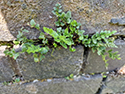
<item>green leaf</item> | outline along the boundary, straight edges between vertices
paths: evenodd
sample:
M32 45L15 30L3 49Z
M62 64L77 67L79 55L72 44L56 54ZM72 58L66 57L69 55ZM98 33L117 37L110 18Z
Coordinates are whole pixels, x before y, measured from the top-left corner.
M16 83L20 82L20 78L16 78L15 81Z
M54 40L59 43L61 40L57 38L54 39Z
M100 38L105 39L105 36L103 35L100 36L102 37Z
M59 36L57 32L56 32L52 29L46 28L48 27L43 27L43 29L46 33L50 34L53 38L57 38Z
M22 52L26 52L27 51L27 47L24 43L22 46Z
M72 74L71 73L69 77L72 78L73 78L74 75Z
M39 59L37 54L35 54L33 55L34 59L35 62L39 62Z
M25 29L21 31L26 32L28 33L29 31Z
M103 58L104 62L107 55L102 55L102 60Z
M37 62L39 62L39 58L34 57L34 61Z
M75 48L71 48L69 49L71 52L75 52L77 50Z
M41 51L42 47L41 49L39 45L36 46L32 44L32 45L28 47L27 52L30 53L35 53Z
M63 26L65 25L64 22L61 22L60 25Z
M19 38L20 39L23 35L23 33L19 31L18 32L17 38Z
M67 45L63 42L60 42L61 45L66 49L67 49Z
M46 54L48 52L49 48L47 47L42 47L40 50L41 55L42 54Z
M62 5L58 3L55 4L56 7L60 7Z
M44 57L45 59L45 56L41 54L40 55L40 62Z
M96 39L92 39L93 43L96 44L97 44L97 40Z
M69 35L68 28L66 28L63 34L65 35L63 36Z
M55 43L52 44L54 45L52 46L57 47L57 44Z
M111 49L107 51L109 52L108 53L112 52L114 50Z
M35 27L36 29L40 30L40 28L39 24L36 24Z
M16 60L19 55L19 53L15 53L13 56L14 59Z
M77 21L75 20L74 19L71 23L72 26L77 26Z
M58 21L56 21L55 24L56 26L60 26L60 22Z
M39 39L45 39L45 36L43 32L41 33L40 34Z
M56 31L61 32L62 31L62 27L60 27L56 29L58 30Z
M65 36L59 36L60 41L61 40L65 43L69 45L73 44L72 43L68 38L67 40Z
M71 19L69 17L67 20L68 25L69 24L71 23Z
M66 15L65 12L62 12L61 16L62 20Z
M71 11L68 11L66 15L64 16L67 18L71 18Z
M97 48L93 47L92 48L93 53L95 53L96 49Z
M109 64L107 63L105 63L105 67L108 68ZM107 62L107 61L106 60L106 62Z
M85 37L81 36L80 35L79 40L83 40L84 38Z
M108 76L104 75L103 74L103 78L106 78Z
M69 77L65 77L65 79L69 80L70 78Z
M32 19L30 22L31 27L34 27L36 24L34 20Z
M57 11L57 7L53 7L54 11Z
M61 13L62 11L62 9L59 9L58 12Z
M16 45L20 44L20 41L14 41L12 42Z
M77 29L71 26L70 27L70 31L71 29L72 33L75 33L76 30Z

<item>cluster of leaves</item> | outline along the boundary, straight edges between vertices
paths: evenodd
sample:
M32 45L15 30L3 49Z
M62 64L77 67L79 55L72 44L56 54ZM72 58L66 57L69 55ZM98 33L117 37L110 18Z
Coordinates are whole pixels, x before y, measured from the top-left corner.
M106 63L105 67L109 66L108 65L107 61L110 60L105 58L108 57L109 57L114 60L115 59L116 59L120 60L121 58L120 59L120 54L118 54L118 51L114 52L112 52L113 50L112 49L108 50L105 49L108 48L112 48L110 47L114 48L118 48L114 43L114 38L113 37L109 37L112 35L116 33L118 31L111 31L113 32L109 31L103 31L99 32L101 33L97 32L93 35L91 35L93 36L89 38L89 35L86 35L82 41L82 44L84 44L86 48L87 47L92 48L93 53L96 52L97 52L97 54L102 56L102 58L105 62Z
M65 79L69 80L73 79L74 75L72 74L68 75L70 76L65 77Z
M81 25L81 24L76 21L77 20L72 20L71 17L71 11L66 12L68 13L62 12L61 6L62 7L58 2L56 5L57 6L53 8L54 10L52 11L55 16L56 14L56 16L58 19L59 20L55 22L56 28L57 26L57 31L55 31L51 29L45 27L43 28L45 32L49 34L54 38L55 42L53 45L56 47L58 42L61 46L62 46L67 49L68 46L70 50L70 51L74 52L76 50L71 46L75 44L75 41L72 39L76 37L77 34L79 36L78 40L82 40L83 38L83 33L86 31L82 30L79 30Z
M20 78L16 78L16 79L10 82L5 81L4 80L3 85L6 85L18 83L20 82Z
M77 37L75 41L78 41L76 42L81 43L86 47L92 48L93 53L94 52L97 52L98 55L102 55L102 57L106 64L107 67L108 65L108 63L106 63L109 59L106 60L107 55L108 56L112 59L120 59L119 54L116 54L119 52L112 52L112 49L107 51L106 48L109 47L113 47L117 48L117 47L114 43L114 38L112 37L110 37L118 31L105 31L97 32L93 35L90 37L89 35L85 35L82 33L86 32L84 30L80 30L80 26L82 25L75 20L72 20L71 17L71 11L66 12L68 13L62 12L61 6L62 7L58 2L56 5L56 6L53 11L54 16L55 14L58 19L59 20L55 22L55 24L58 28L57 27L57 32L56 32L51 29L51 30L45 27L44 26L44 31L45 31L54 37L55 41L60 43L64 48L67 48L67 45L71 47L73 45L74 45L74 42L73 38L76 37L75 35L79 36ZM74 49L70 51L75 51L75 49ZM109 54L104 54L107 53ZM71 49L73 48L69 48ZM52 32L49 32L50 31Z
M10 50L8 49L4 51L5 54L11 56L9 57L13 57L15 59L22 53L27 52L28 54L33 53L34 60L35 62L39 62L45 57L44 54L45 54L49 51L49 47L45 45L48 43L48 42L44 35L44 34L39 36L40 39L44 39L42 40L42 44L36 44L38 45L34 44L37 42L31 39L28 39L25 35L24 37L24 33L28 33L29 31L23 28L22 27L20 31L18 31L17 40L12 42L16 45L20 45L22 47L22 51L18 52L16 52L14 48ZM33 21L35 20L31 20L29 24L31 27L35 27L36 29L40 30L39 24L37 24Z
M73 52L77 49L73 48L76 42L79 43L83 44L86 47L92 48L93 53L94 52L97 52L98 55L102 55L103 60L106 62L110 59L108 59L106 60L107 55L108 56L113 59L118 58L116 59L120 59L119 57L120 55L116 54L119 52L114 52L113 54L112 50L106 50L107 47L117 47L114 43L114 39L110 36L113 36L111 35L117 32L115 31L105 31L97 32L93 35L90 37L89 35L85 35L82 33L86 32L84 30L80 30L81 24L71 18L71 11L66 12L62 12L61 6L62 7L58 2L54 8L53 13L58 19L55 23L55 25L57 28L57 30L55 32L53 29L45 27L43 27L44 32L45 32L51 36L52 36L54 40L53 45L54 47L58 47L56 46L60 45L66 49L69 47L69 50ZM44 54L45 54L49 51L49 47L47 46L48 42L48 40L46 36L40 29L40 28L39 24L36 24L34 20L31 20L29 24L28 25L33 28L35 28L40 31L40 34L39 39L42 40L42 44L35 44L36 41L29 39L28 40L26 36L24 36L24 32L26 33L30 32L29 31L23 28L18 32L17 39L14 43L15 45L19 45L19 43L22 47L22 51L18 53L13 49L11 51L7 50L5 52L6 55L10 55L9 56L14 58L15 60L19 55L21 53L26 52L30 54L31 53L33 53L35 63L40 61L44 58ZM109 54L106 54L107 53Z

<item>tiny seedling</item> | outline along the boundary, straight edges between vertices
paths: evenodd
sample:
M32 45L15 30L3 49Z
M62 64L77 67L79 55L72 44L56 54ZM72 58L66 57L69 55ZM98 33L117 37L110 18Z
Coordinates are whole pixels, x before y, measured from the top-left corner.
M68 80L73 79L74 75L72 74L71 74L68 76L64 78Z

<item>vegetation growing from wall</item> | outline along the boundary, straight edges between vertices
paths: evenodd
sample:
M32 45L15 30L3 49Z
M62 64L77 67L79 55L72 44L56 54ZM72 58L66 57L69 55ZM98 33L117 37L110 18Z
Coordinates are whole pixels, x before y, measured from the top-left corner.
M52 44L53 47L56 48L59 46L66 48L64 49L68 49L72 52L73 52L77 49L74 48L75 45L80 44L85 45L83 46L91 48L93 52L97 52L97 54L102 56L102 58L105 62L105 63L109 60L105 58L108 57L109 57L112 59L120 59L118 52L112 52L112 49L107 51L106 48L109 47L113 47L117 48L117 47L114 43L114 38L111 36L118 31L105 31L97 32L91 36L88 34L85 35L84 32L85 32L84 30L80 30L81 24L77 22L78 21L72 19L71 15L71 11L66 12L66 13L62 11L62 7L58 2L53 9L55 9L51 12L57 17L57 21L54 23L57 28L56 31L51 28L43 27L44 32L41 31L40 26L40 25L36 23L33 19L28 24L31 28L35 28L40 31L39 39L41 42L41 44L37 44L37 42L36 40L28 39L25 35L24 37L24 33L28 33L29 31L22 27L20 31L18 31L17 40L16 40L12 42L16 45L20 45L22 47L22 51L18 52L17 53L13 47L10 51L9 49L4 52L7 55L14 58L15 59L22 53L26 52L29 54L33 53L34 60L35 62L39 62L45 57L44 55L48 52L50 48L48 45L49 45L49 41L45 33L46 33L53 37L51 38L53 39Z

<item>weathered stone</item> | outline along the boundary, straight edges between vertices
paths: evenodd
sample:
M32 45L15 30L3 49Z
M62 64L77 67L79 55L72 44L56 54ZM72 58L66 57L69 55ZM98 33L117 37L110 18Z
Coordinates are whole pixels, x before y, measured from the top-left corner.
M114 77L108 76L108 77L105 83L105 87L103 89L101 94L119 94L118 92L122 92L125 91L125 76ZM120 93L120 94L124 94L125 93Z
M3 52L5 48L6 47L2 46L0 48L0 81L8 81L12 80L12 78L14 75L13 69L12 68L10 64L11 63L7 63L9 62L9 58L5 57L3 53Z
M115 30L119 31L125 27L119 27L112 25L111 25L108 23L112 17L122 17L125 9L125 0L83 0L42 0L34 0L36 1L30 0L25 1L23 0L19 0L9 1L1 0L0 5L1 12L6 22L7 29L10 31L2 30L0 32L4 32L0 38L0 40L9 40L13 38L8 37L9 36L8 34L9 32L14 36L16 37L17 33L17 32L22 26L26 27L27 22L28 22L32 19L33 19L37 22L35 23L39 23L42 30L43 25L44 26L49 27L54 29L55 28L54 23L57 19L56 18L52 13L53 8L57 2L61 3L65 12L69 10L72 12L72 18L76 20L82 24L82 25L81 29L85 29L87 33L92 33L96 31L107 30ZM40 32L35 29L31 29L27 27L27 28L30 32L27 34L26 35L30 38L34 38L34 39L38 38ZM120 23L119 24L123 25L124 23L124 21ZM7 38L6 39L4 35L7 35ZM5 23L3 23L1 24L5 24ZM92 28L87 28L90 27Z
M13 35L12 35L8 29L7 23L6 22L1 12L1 8L0 11L0 41L10 41L15 39Z
M13 76L14 76L14 73L11 66L8 62L9 62L9 58L3 57L0 56L0 81L11 81Z
M123 29L119 32L117 32L113 35L116 36L118 37L119 36L125 37L125 28Z
M52 81L50 82L40 82L40 81L33 83L33 82L25 84L20 85L4 86L0 86L0 93L3 94L95 94L99 87L100 87L102 79L102 76L100 75L94 75L96 76L92 76L89 78L83 76L75 78L76 80L71 81L67 81L67 80L62 78L58 79L52 79Z
M103 60L102 61L102 57L97 55L97 53L93 53L91 50L90 53L88 57L88 61L89 63L84 70L85 73L96 73L105 72L110 70L114 70L114 69L122 67L125 63L124 60L125 62L125 50L124 52L125 48L125 41L121 40L117 40L116 42L115 40L115 44L119 47L117 48L113 48L113 51L119 51L119 52L121 59L122 60L116 60L118 59L112 60L110 59L107 63L109 64L108 69L105 68L105 64Z
M112 18L110 21L111 24L118 24L119 23L119 19L117 18Z
M121 17L123 18L112 18L110 21L111 24L116 24L122 26L124 26L125 24L125 17Z
M71 73L76 74L78 74L81 68L81 66L83 62L83 51L84 51L82 46L77 46L75 52L71 52L67 49L62 49L64 48L58 49L57 49L53 52L53 56L51 56L51 51L49 52L45 55L45 59L44 59L39 63L35 63L33 59L33 56L30 54L31 55L23 54L18 58L17 57L16 63L17 61L20 70L24 79L40 79L47 78L60 77L64 77L71 74Z

